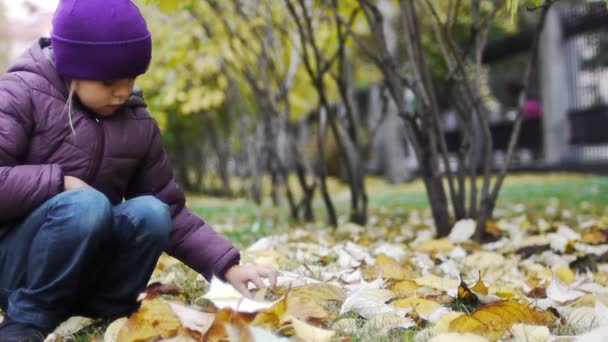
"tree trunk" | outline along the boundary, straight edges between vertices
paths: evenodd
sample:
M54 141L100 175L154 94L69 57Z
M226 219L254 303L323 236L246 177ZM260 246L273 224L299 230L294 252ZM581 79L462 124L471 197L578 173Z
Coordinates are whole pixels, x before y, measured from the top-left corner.
M430 147L427 145L423 147L423 154L421 160L421 167L422 177L426 190L434 221L436 225L437 237L444 237L450 234L451 224L449 214L447 198L443 184L443 178L440 172L438 172L432 167L433 163L429 151Z

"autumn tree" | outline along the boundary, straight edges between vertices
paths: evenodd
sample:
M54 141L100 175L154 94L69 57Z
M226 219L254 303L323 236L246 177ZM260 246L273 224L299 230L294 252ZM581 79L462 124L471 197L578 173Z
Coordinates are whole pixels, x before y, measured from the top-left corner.
M453 221L450 216L450 204L454 219L473 218L477 220L476 239L482 239L486 222L491 216L500 190L513 156L523 117L522 112L532 66L537 54L538 39L548 11L554 0L534 1L541 11L532 49L522 81L523 86L519 96L519 112L510 138L506 161L493 180L493 147L487 111L484 107L481 77L485 67L482 63L482 54L486 45L489 30L503 9L510 9L511 14L517 11L517 1L449 0L434 1L424 0L398 0L397 24L404 33L401 37L404 52L395 54L391 53L384 27L386 21L390 19L377 7L380 1L358 0L370 28L372 39L367 41L356 34L352 35L368 53L382 72L386 84L405 124L419 164L422 178L425 185L438 235L443 236L449 234ZM452 166L443 128L439 99L446 96L457 100L458 125L463 137L456 170ZM441 63L447 71L443 75L440 84L447 85L440 93L429 62L429 49L423 41L423 35L432 41L431 45L439 48ZM407 89L415 94L415 105L413 109L406 105L404 96ZM481 165L482 177L481 190L477 185L478 169Z

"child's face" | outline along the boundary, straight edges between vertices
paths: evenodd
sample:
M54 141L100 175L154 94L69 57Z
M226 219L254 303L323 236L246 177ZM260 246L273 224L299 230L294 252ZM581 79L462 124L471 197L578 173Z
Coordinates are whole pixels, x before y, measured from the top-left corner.
M100 116L110 116L124 104L129 97L133 90L135 79L124 79L109 81L74 80L74 90L83 104Z

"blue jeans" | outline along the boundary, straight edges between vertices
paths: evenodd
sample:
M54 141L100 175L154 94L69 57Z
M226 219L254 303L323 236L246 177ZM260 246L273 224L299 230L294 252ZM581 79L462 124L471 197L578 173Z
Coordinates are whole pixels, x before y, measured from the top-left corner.
M114 318L130 314L137 309L136 298L145 287L161 253L167 245L172 224L168 208L165 204L151 196L138 197L113 207L104 194L92 189L79 189L62 193L50 199L35 210L6 236L0 240L0 305L13 320L34 325L46 329L52 329L68 317L74 315L81 315L97 318Z

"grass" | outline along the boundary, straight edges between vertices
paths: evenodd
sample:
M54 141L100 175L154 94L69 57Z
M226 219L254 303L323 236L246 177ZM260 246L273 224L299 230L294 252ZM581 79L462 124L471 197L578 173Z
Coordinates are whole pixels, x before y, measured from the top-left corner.
M608 206L608 177L562 173L554 174L526 174L509 176L501 190L497 207L519 204L530 214L542 213L549 202L561 208L576 208L596 214ZM193 196L189 196L189 205L192 210L214 226L220 232L241 248L251 244L261 237L286 231L298 225L289 218L288 209L285 203L279 209L266 202L260 207L247 200L232 200ZM405 219L411 209L428 209L428 202L422 181L415 181L403 184L390 184L380 179L370 177L366 182L369 199L369 217L390 215L396 223ZM347 187L332 179L329 186L338 213L342 223L346 220L349 209L349 195ZM322 201L317 197L313 204L318 224L323 224L326 218L325 209Z

